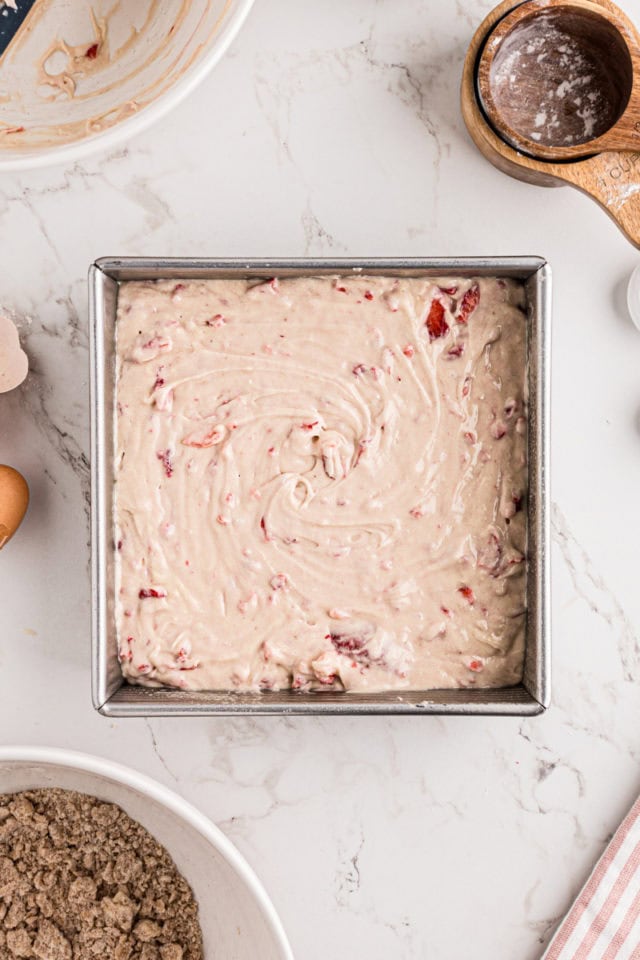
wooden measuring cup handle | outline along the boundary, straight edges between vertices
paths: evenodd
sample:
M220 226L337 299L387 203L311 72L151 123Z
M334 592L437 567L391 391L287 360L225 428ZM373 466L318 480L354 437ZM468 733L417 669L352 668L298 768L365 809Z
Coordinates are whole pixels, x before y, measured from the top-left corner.
M640 152L618 151L599 154L581 163L567 164L563 166L563 177L596 200L619 226L632 244L640 249Z

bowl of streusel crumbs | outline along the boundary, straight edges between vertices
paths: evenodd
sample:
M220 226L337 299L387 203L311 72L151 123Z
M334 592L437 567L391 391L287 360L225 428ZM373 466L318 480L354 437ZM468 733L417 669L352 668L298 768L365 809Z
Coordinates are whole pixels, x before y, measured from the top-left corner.
M0 956L46 960L94 960L98 956L119 960L203 960L229 958L236 960L292 960L292 955L276 912L261 884L232 844L206 817L172 791L126 767L98 758L62 750L31 748L1 748L0 753Z

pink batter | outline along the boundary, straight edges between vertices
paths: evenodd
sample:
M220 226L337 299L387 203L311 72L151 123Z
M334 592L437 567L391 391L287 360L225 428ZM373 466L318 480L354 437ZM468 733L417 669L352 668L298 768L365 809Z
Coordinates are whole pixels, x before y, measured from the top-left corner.
M350 278L129 282L120 287L117 335L116 527L119 655L125 677L132 683L197 690L344 689L354 691L505 686L519 682L522 672L525 626L526 460L525 319L522 286L505 280Z

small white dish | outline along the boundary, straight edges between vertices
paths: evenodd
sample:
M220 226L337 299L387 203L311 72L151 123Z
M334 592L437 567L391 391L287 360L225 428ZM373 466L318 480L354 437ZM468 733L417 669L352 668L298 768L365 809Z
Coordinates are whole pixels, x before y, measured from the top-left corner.
M256 875L225 835L194 807L170 790L153 780L131 769L101 758L61 749L26 747L1 747L0 752L0 792L5 793L44 787L55 787L87 793L118 805L148 830L169 852L179 869L190 884L198 901L206 958L245 960L293 960L293 955L275 909Z
M630 316L636 328L640 330L640 263L633 271L630 276L627 288L627 305Z

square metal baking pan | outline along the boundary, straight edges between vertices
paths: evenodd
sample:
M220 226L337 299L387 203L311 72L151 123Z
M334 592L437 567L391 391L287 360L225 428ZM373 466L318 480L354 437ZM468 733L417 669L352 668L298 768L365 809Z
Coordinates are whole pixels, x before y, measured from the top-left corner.
M103 258L95 262L89 271L91 358L92 585L93 595L92 640L92 685L94 706L101 714L113 717L225 715L232 714L466 714L532 716L547 708L550 696L548 475L547 471L549 420L550 270L544 258L518 257L423 259L250 260L224 259ZM524 680L519 686L499 689L399 691L371 694L329 692L307 693L288 691L256 693L190 692L168 689L148 689L125 683L118 664L114 612L113 476L116 307L119 282L132 280L296 277L359 273L392 276L497 276L524 281L528 315L529 456L527 611Z

